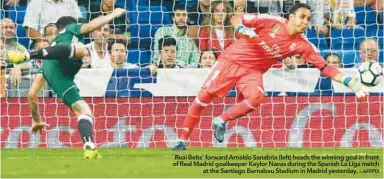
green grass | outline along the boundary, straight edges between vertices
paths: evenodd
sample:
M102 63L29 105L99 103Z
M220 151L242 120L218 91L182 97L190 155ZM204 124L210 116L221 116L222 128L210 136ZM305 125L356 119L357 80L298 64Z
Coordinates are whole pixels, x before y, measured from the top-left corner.
M129 178L133 177L140 178L156 178L160 177L167 178L202 178L301 178L383 178L383 150L381 149L316 149L308 149L284 148L280 149L270 148L192 148L185 152L173 152L168 149L132 149L126 148L122 149L100 149L103 159L97 160L86 160L82 159L82 149L24 149L20 150L6 149L1 149L1 178L81 178L85 177L90 178ZM317 156L321 157L325 155L350 156L361 156L360 160L356 159L350 160L361 165L364 162L369 162L377 160L366 160L364 156L367 154L371 156L379 155L378 162L380 166L359 166L355 167L351 166L333 166L329 167L309 166L304 167L298 166L287 166L283 167L269 166L268 160L250 160L256 162L261 162L267 165L261 168L246 166L242 167L188 166L172 166L176 162L175 155L184 156L202 156L204 162L205 155L214 156L224 156L227 155L239 156L246 155L250 157L256 156L272 156L287 155L292 157L292 155L301 156ZM297 169L299 173L261 174L253 173L245 173L240 175L237 173L220 173L221 169L226 169L247 170L247 168L258 169L266 168L275 171L279 168L283 170L289 168L293 171ZM348 169L356 170L357 174L338 173L329 175L328 173L300 173L308 168L333 170L334 169ZM243 162L248 164L249 160L211 160L212 163L228 162ZM298 162L307 164L310 160L312 163L316 163L320 160L312 159L303 159ZM219 173L203 173L207 168L209 172L211 168L220 172ZM273 161L288 164L289 160L279 159ZM186 163L197 160L187 160L182 161ZM291 160L294 162L299 160Z

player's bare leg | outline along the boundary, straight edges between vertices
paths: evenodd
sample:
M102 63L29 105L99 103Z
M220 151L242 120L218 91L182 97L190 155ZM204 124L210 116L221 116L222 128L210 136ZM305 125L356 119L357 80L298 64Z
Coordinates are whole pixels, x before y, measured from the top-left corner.
M79 100L72 104L71 108L77 117L78 119L78 129L79 131L84 144L83 146L84 152L84 158L87 159L93 159L95 158L98 159L102 157L100 155L96 148L96 146L93 142L92 132L93 128L93 117L92 112L88 104L83 100Z
M202 89L199 93L198 95L193 102L189 109L186 117L184 121L182 132L179 140L175 146L174 146L173 150L186 150L186 147L187 141L193 130L196 124L199 120L202 112L208 105L212 100L214 96L206 92L206 90Z

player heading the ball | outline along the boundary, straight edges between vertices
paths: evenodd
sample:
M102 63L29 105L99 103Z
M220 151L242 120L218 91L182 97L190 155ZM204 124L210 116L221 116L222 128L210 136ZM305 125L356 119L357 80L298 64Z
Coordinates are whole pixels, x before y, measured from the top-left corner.
M227 121L236 119L246 115L252 111L258 108L264 96L264 92L262 76L270 67L285 58L293 55L298 54L309 63L313 64L323 75L341 83L350 88L359 98L368 95L368 89L360 83L358 77L350 77L346 76L336 67L327 65L325 61L314 45L308 42L304 34L305 30L309 27L311 17L310 6L300 3L292 6L289 12L288 20L279 16L275 16L262 14L257 15L253 14L248 14L242 15L238 14L231 18L231 22L237 32L244 35L224 50L205 81L200 91L189 109L183 125L180 137L173 150L186 150L187 141L193 130L195 125L199 120L202 112L208 105L214 97L224 97L235 85L239 95L238 97L240 102L213 120L214 137L219 142L223 142Z
M110 14L96 18L88 23L83 24L77 23L77 20L70 16L66 16L59 18L56 24L59 33L54 39L50 47L39 50L26 55L24 58L39 59L45 59L41 69L44 78L44 80L42 80L38 78L34 81L31 87L28 101L31 110L33 121L31 132L34 134L40 131L45 127L49 125L41 119L39 114L37 97L31 97L36 96L44 85L44 81L45 80L57 95L75 114L78 120L78 130L83 141L84 157L86 159L100 158L100 153L96 150L96 146L93 142L92 130L93 126L93 116L92 111L86 102L80 97L78 89L74 81L75 75L78 73L82 66L82 59L87 50L83 44L84 39L84 35L97 29L108 23L114 19L126 14L126 10L120 8L116 8ZM7 54L9 58L20 58L20 55ZM17 61L17 59L12 60Z
M29 53L25 53L24 55L17 54L13 51L7 52L7 58L11 61L23 61L33 59L58 60L64 60L81 61L83 57L87 50L82 42L83 38L79 39L76 35L71 44L63 44L54 42L70 36L64 32L69 31L73 33L78 33L82 35L87 34L95 30L108 23L114 19L119 17L125 14L127 10L120 8L116 8L110 14L96 18L88 23L82 25L81 29L67 28L67 26L61 27L59 26L62 24L65 25L71 21L76 20L73 22L77 23L77 20L70 16L66 16L59 18L58 23L60 19L61 20L61 24L59 24L56 23L58 30L66 30L64 31L60 31L58 35L54 39L50 47L41 49L37 51L33 51Z

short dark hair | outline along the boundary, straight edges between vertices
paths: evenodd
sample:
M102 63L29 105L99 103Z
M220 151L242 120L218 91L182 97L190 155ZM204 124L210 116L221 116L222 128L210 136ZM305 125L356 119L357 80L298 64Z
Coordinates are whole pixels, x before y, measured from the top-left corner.
M218 50L214 48L208 48L203 50L202 50L200 54L200 57L199 62L201 62L201 58L204 52L212 52L216 59L218 58Z
M67 16L62 16L64 17L60 17L57 21L56 24L58 31L60 31L66 27L68 25L77 23L77 19L73 18L75 17Z
M158 49L160 51L162 50L164 46L176 46L176 44L177 44L175 39L170 36L165 36L159 40Z
M122 39L117 39L110 41L110 43L108 45L108 51L111 52L112 50L112 46L115 44L123 44L127 49L127 41Z
M188 11L186 7L181 5L175 5L173 8L173 13L171 14L173 18L174 17L177 10L182 11L186 11L188 15Z
M298 3L294 5L289 9L289 14L295 14L298 9L303 8L307 9L311 11L310 5L309 7L307 4L302 3Z
M177 11L175 10L187 11L187 8L185 6L179 5L175 5L173 8L173 12Z

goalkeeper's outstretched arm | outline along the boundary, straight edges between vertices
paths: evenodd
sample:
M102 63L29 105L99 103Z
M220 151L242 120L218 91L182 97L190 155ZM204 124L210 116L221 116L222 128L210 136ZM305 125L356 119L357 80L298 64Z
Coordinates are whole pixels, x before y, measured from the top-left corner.
M362 84L357 76L353 77L347 76L338 68L334 66L328 65L325 64L324 59L323 62L324 63L323 67L316 66L316 64L314 64L321 72L324 76L328 77L338 82L343 84L347 87L351 89L356 95L359 98L369 95L369 91L367 87L366 87Z
M348 87L355 93L358 98L364 97L368 95L369 95L369 91L367 87L366 87L362 84L357 76L352 77L346 76L341 72L340 72L336 74L332 79L341 83Z
M354 92L358 98L364 97L368 95L369 95L369 91L367 87L366 87L362 84L361 83L358 77L352 77L344 75L344 73L338 68L334 66L328 65L326 63L323 57L318 53L316 48L311 44L308 42L308 43L303 45L297 52L302 56L304 60L312 64L318 69L321 71L322 75L323 75L343 84Z
M238 14L237 14L230 19L230 20L232 27L236 30L234 31L250 38L254 38L258 37L258 36L255 31L255 28L250 27L246 27L243 23L242 16L244 15L242 13ZM255 17L253 14L252 17Z

